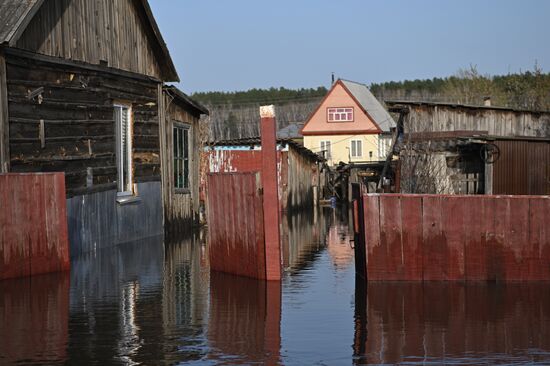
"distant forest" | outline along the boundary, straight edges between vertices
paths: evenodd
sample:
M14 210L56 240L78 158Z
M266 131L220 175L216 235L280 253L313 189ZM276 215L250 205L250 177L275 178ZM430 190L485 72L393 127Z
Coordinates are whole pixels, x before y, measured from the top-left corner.
M550 73L543 72L536 64L533 70L513 74L494 76L480 74L475 66L459 70L454 76L421 80L409 80L397 82L374 83L369 86L374 95L381 101L388 100L416 100L483 105L485 97L490 97L492 105L510 107L521 109L550 110ZM287 88L253 89L247 91L229 92L206 92L196 93L191 96L203 104L210 110L211 114L207 121L210 127L209 140L215 140L259 136L258 115L258 106L268 104L276 104L278 128L282 128L292 123L303 123L308 117L328 91L325 87L302 89L288 89Z

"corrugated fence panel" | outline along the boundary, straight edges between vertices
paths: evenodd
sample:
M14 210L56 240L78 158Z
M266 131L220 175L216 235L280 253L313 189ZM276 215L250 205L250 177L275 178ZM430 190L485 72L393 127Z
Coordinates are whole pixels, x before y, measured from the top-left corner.
M260 181L257 173L217 173L208 175L207 181L209 194L208 204L209 240L209 247L210 265L212 270L253 278L265 279L265 243L264 238L262 198L260 194Z
M0 279L12 278L52 272L64 271L69 269L69 246L67 224L65 182L64 173L31 173L27 174L0 174L0 196L2 204L0 212Z
M520 141L497 141L493 142L500 148L500 158L494 163L493 184L493 194L536 195L546 195L550 194L550 143L546 142Z
M461 281L466 280L509 281L550 280L550 231L547 227L550 220L550 196L458 196L436 195L391 195L364 195L366 259L367 277L370 281L389 280L408 281L413 280Z

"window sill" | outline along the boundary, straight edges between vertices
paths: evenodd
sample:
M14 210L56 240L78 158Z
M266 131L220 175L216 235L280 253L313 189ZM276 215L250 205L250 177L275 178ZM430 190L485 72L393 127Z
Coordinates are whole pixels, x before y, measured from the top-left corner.
M125 205L132 204L136 203L141 202L141 198L137 196L131 195L117 195L117 196L116 200L119 205Z
M176 188L175 191L176 194L189 194L191 193L190 189L178 188Z

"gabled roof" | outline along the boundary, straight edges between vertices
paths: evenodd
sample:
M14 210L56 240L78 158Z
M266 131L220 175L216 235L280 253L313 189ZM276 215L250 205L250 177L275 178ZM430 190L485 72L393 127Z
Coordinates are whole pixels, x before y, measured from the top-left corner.
M0 0L0 44L6 44L12 47L15 45L32 19L44 2L44 0ZM138 8L138 12L144 15L144 26L148 28L152 43L152 47L165 74L164 81L179 81L179 78L166 44L161 34L149 4L147 0L139 0L137 1L132 1Z
M163 88L165 91L175 98L176 101L186 106L190 107L196 111L200 114L204 114L209 115L209 110L201 104L190 97L182 91L177 88L178 87L172 86L167 86Z
M353 96L360 105L374 121L382 131L389 132L391 128L396 128L396 123L388 112L370 91L367 86L364 84L342 79L338 79Z
M23 29L29 24L30 20L34 15L43 2L43 0L0 0L0 44L7 43L13 46L21 34Z

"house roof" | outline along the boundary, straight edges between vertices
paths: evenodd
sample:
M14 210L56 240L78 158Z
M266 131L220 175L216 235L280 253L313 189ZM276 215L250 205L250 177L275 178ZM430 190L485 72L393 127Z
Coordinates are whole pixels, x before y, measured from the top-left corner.
M285 139L302 138L301 131L302 126L303 128L303 123L298 122L294 122L292 123L291 123L287 126L277 131L277 137L280 138Z
M18 30L27 26L30 20L43 2L43 0L2 0L0 3L0 44L7 43L14 44L21 32L17 36L16 33Z
M252 146L261 145L261 137L247 137L249 138L244 138L224 140L218 140L207 143L212 146ZM283 145L287 144L296 150L301 154L308 157L313 160L321 162L326 161L323 157L291 139L281 138L277 138L277 143Z
M0 44L6 44L12 47L14 46L44 2L44 0L0 0ZM170 55L166 44L162 36L147 0L132 1L138 7L138 11L144 15L144 25L148 28L152 43L153 49L164 73L164 81L179 81L179 77Z
M493 106L485 106L465 104L452 103L438 102L418 101L396 100L388 100L384 102L390 107L407 106L424 106L435 107L439 106L451 108L461 108L473 110L490 110L503 111L523 113L533 113L537 114L541 113L546 114L550 113L550 111L536 110L513 108L509 107Z
M178 87L172 86L165 86L164 90L174 97L177 101L195 110L200 114L204 114L209 115L209 110L201 104L190 97L182 91L177 88Z
M396 127L396 123L388 112L380 102L376 98L365 84L347 80L341 79L340 80L361 106L380 128L383 132L390 132L390 129Z

